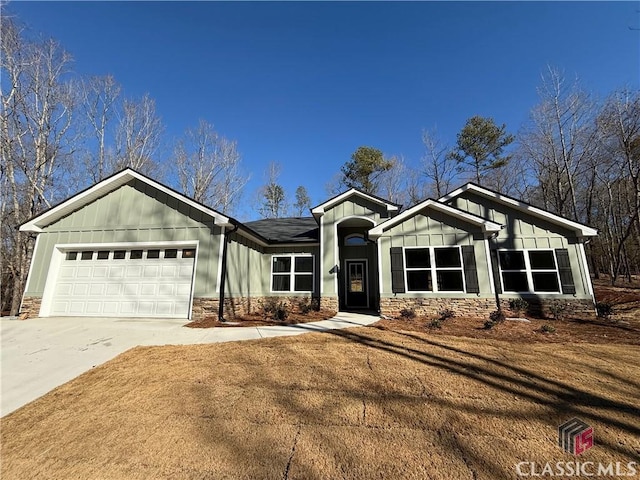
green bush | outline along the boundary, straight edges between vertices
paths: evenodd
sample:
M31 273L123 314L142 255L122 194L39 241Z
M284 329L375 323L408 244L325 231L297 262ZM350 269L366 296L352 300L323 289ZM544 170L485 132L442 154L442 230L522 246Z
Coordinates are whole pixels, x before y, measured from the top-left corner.
M505 321L505 316L502 310L498 309L490 313L489 317L490 321L494 322L496 324Z
M263 317L268 320L284 321L288 318L289 314L289 310L286 304L274 297L270 297L265 300L262 306L263 313Z
M556 329L554 326L548 324L544 324L541 328L541 332L546 333L553 333L557 330Z
M526 311L528 309L529 305L527 301L521 298L515 298L517 299L513 299L509 300L509 306L510 310L511 310L518 313L522 311Z
M488 330L493 328L496 324L497 323L491 320L486 320L484 324L484 329L486 329Z
M306 297L298 300L297 303L297 307L299 311L302 315L306 315L312 311L319 311L319 300L315 298L311 299Z
M431 328L438 328L438 329L442 328L442 323L441 319L437 318L435 318L430 321L428 325Z
M400 317L404 319L412 319L416 317L416 312L412 309L403 308L400 312Z
M596 308L597 316L608 320L613 314L613 306L611 303L605 302L599 302L597 303L596 304Z
M553 319L558 320L562 320L567 307L566 306L561 304L554 303L550 305L549 310Z
M439 312L439 318L442 322L449 319L455 317L455 313L450 309L444 309Z

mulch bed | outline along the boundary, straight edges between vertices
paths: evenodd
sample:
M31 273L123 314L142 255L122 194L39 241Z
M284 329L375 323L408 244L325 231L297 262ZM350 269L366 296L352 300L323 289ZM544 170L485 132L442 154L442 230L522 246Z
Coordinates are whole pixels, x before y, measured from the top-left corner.
M239 327L255 327L283 325L291 325L319 321L333 318L337 312L329 310L321 310L317 311L311 311L305 314L299 313L293 313L289 315L286 321L277 321L263 318L265 316L258 314L254 314L242 316L238 316L232 321L220 322L216 316L206 317L201 321L194 321L186 324L185 326L191 328Z
M529 322L511 321L507 320L489 329L484 329L485 318L452 318L441 322L440 329L430 326L432 318L418 317L413 319L401 318L382 320L374 325L385 330L404 330L424 332L435 335L445 335L471 338L503 340L524 343L582 343L625 344L640 345L640 288L634 284L617 287L604 284L605 280L595 282L596 301L610 303L613 307L613 314L610 319L573 317L569 315L561 320L526 317ZM552 333L543 331L544 325L556 330Z

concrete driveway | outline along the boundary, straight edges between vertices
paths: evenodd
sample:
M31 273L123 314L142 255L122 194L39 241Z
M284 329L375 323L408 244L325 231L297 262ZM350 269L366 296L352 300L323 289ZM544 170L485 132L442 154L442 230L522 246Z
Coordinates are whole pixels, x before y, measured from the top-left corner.
M223 342L291 335L368 325L380 319L376 316L340 312L334 319L289 326L251 327L229 327L206 329L184 328L185 320L101 318L70 317L40 318L21 321L14 318L3 318L0 322L0 416L6 415L86 371L111 359L130 348L141 345L179 345Z

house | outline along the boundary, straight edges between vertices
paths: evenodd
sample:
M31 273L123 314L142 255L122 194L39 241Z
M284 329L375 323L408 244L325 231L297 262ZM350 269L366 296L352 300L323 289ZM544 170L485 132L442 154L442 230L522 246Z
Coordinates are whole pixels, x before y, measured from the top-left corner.
M471 183L439 199L429 199L403 211L399 205L352 188L311 209L312 217L263 220L241 223L128 168L83 191L21 225L20 230L37 235L21 311L22 318L66 316L168 317L197 320L222 313L226 317L258 309L266 297L280 297L288 303L300 298L317 299L323 308L375 310L390 316L406 308L421 314L436 314L445 307L459 314L484 316L518 296L545 309L560 302L576 311L593 312L594 298L583 244L598 231Z

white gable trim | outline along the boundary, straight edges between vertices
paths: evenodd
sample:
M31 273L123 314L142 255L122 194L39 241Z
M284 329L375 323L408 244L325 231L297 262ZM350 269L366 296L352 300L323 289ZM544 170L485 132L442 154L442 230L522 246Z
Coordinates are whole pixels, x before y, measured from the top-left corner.
M392 212L400 210L398 206L382 200L353 188L319 205L311 210L311 212L316 218L323 215L325 211L342 202L354 195L358 196L380 205L385 206L388 212Z
M126 169L77 194L28 221L20 226L19 231L39 233L45 227L89 203L113 191L132 180L136 179L151 186L173 198L214 218L215 224L223 227L231 225L230 218L191 199L131 169Z
M597 236L598 231L595 229L544 210L514 199L500 194L471 183L469 183L440 198L438 202L446 202L454 198L467 191L471 191L487 198L490 198L504 205L507 205L521 211L576 232L580 237L588 237Z
M384 231L395 226L425 209L430 208L452 216L471 224L481 227L483 232L488 233L499 232L503 227L498 224L481 218L458 209L431 199L427 199L393 218L389 219L375 227L369 230L369 237L374 240L380 237Z

